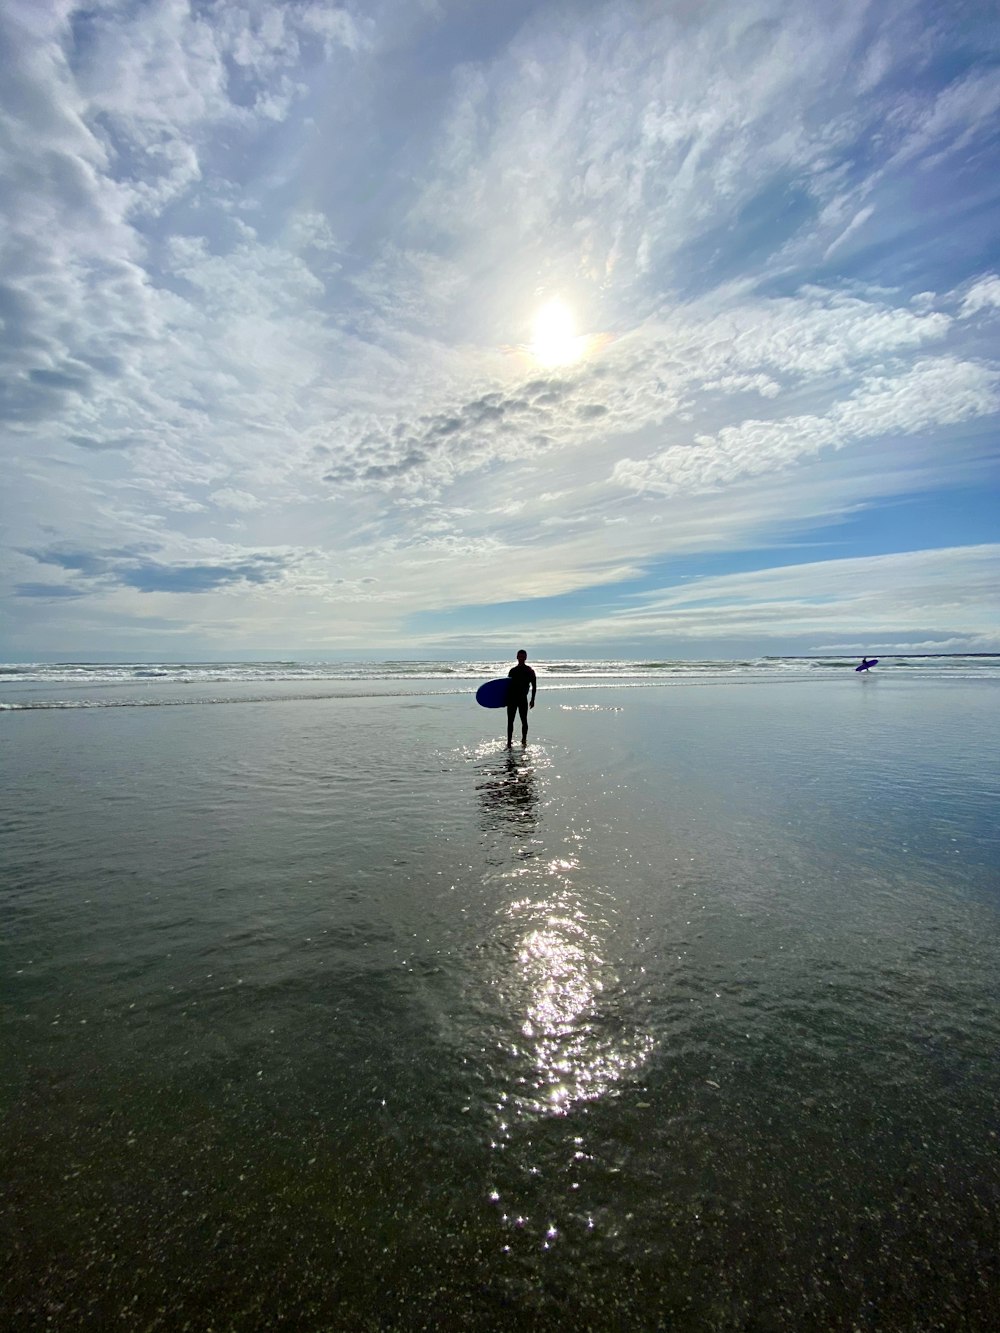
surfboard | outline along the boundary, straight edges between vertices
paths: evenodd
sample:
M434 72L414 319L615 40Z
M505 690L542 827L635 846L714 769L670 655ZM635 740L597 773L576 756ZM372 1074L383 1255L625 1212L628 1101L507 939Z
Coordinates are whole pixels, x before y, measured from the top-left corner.
M477 703L486 708L498 708L506 706L509 681L507 677L492 680L481 685L476 692Z
M862 663L855 668L856 673L857 672L867 671L871 667L878 664L879 659L863 659Z

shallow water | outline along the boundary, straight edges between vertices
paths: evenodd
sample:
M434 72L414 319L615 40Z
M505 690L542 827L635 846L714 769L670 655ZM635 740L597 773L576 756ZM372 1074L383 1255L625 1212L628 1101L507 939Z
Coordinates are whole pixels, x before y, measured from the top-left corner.
M1 1280L8 1320L25 1327L362 1328L992 1329L1000 1309L997 1124L1000 966L995 685L854 679L814 684L540 692L528 750L505 751L487 714L450 693L230 706L8 713L0 734L10 785L0 817L6 929L3 944L8 1246Z

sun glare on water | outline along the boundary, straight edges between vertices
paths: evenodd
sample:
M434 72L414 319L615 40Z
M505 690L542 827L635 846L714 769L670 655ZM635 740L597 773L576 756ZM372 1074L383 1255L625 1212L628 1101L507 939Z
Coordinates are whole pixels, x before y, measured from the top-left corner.
M533 338L529 349L537 362L546 367L554 367L569 364L583 355L586 339L578 335L572 310L561 300L556 298L546 303L536 314L533 326Z

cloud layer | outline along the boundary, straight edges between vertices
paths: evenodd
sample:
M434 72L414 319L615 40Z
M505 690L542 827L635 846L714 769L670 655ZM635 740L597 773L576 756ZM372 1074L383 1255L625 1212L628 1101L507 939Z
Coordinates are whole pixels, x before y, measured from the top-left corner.
M505 633L527 624L540 640L612 650L623 637L661 636L681 652L708 640L797 649L861 632L1000 647L985 571L997 553L983 496L996 493L999 285L996 25L959 22L931 4L825 6L761 0L694 7L537 4L466 23L463 7L170 0L13 0L0 15L0 41L9 54L0 91L0 445L4 458L4 656L133 646L194 655L264 649L444 651ZM574 310L585 356L559 366L541 364L530 353L533 314L554 295ZM759 580L800 578L803 614L747 614L740 581L755 558ZM718 615L687 604L693 577L717 579ZM869 593L847 592L852 560L871 560ZM822 559L788 565L802 542L830 547ZM951 498L969 495L970 526L963 530Z

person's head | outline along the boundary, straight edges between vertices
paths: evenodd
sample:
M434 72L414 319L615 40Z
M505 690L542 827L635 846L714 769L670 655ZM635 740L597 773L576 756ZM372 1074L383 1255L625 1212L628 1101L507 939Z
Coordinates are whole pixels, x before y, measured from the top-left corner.
M522 649L518 651L516 655L518 663L522 664L526 661L527 657L526 651Z

